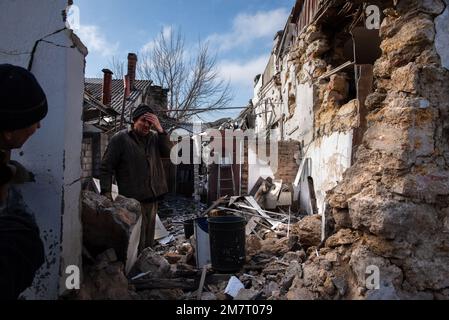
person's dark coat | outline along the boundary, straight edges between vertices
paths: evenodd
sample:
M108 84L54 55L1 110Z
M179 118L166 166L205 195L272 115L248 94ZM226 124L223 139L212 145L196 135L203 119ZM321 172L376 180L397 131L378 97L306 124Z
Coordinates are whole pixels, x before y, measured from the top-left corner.
M146 137L141 137L131 130L124 130L113 136L104 155L100 170L100 174L101 190L102 194L110 193L112 185L112 178L115 174L120 194L128 198L132 198L142 202L153 202L168 192L164 169L161 158L168 158L170 155L170 143L167 133L159 134L152 132Z
M34 220L34 218L29 212L20 194L14 188L10 188L7 204L3 203L0 207L0 300L16 300L24 290L31 286L37 270L39 269L44 262L44 246L39 234L39 230Z

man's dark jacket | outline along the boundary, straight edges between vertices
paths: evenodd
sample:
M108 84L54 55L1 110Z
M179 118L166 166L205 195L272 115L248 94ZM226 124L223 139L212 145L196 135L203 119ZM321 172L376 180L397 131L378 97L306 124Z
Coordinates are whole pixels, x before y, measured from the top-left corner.
M4 215L0 214L0 300L15 300L26 288L30 287L37 271L44 261L44 247L39 235L39 229L31 217L22 214Z
M131 130L124 130L113 136L104 155L100 170L101 193L110 193L112 185L112 176L115 175L117 182L120 194L128 198L132 198L142 202L153 202L168 192L164 169L161 158L168 158L170 155L170 149L171 145L167 133L159 134L152 132L146 137L141 137Z

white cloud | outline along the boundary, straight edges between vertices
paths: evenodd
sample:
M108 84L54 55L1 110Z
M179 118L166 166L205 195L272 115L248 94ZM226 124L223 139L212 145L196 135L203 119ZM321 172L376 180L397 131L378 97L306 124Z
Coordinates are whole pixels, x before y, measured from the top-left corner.
M164 25L162 29L162 33L165 39L168 40L171 38L173 27L168 25ZM141 52L146 53L151 52L153 49L155 45L155 40L151 40L142 47Z
M172 26L171 26L164 26L162 32L164 36L164 38L168 40L168 38L169 40L172 34L173 28Z
M104 57L112 56L117 53L119 46L119 42L112 43L107 40L104 34L103 35L98 26L92 25L81 25L79 29L76 32L79 37L89 50L91 52L99 53Z
M284 7L269 11L261 11L252 15L243 13L234 18L232 32L221 34L213 34L207 38L212 45L220 48L220 50L226 51L242 45L247 45L258 39L269 37L274 38L276 32L284 28L289 13Z
M259 74L263 73L267 65L269 56L268 55L264 55L255 58L251 60L245 62L237 61L224 60L219 63L219 70L221 78L226 80L230 80L232 86L241 86L252 87L255 76Z

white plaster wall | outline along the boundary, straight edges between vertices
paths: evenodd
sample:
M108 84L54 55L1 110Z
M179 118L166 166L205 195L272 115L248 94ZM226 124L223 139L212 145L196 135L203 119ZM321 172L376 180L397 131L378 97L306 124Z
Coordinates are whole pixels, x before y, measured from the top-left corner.
M256 105L259 101L259 97L260 91L262 87L263 78L262 75L261 75L257 83L254 87L253 99L252 100L253 105Z
M13 157L23 164L35 174L37 182L24 185L22 190L26 203L35 214L46 248L46 261L36 277L32 288L26 291L25 296L29 299L56 299L63 288L59 288L59 280L64 284L63 273L65 264L75 264L81 266L81 231L79 205L80 182L78 180L81 176L80 156L82 136L82 124L81 120L84 74L84 55L76 48L62 48L42 41L37 48L32 70L46 93L49 104L49 114L41 123L42 128L28 141L22 150L14 153ZM67 0L49 0L37 2L33 0L0 1L0 4L0 59L0 63L10 63L27 67L32 49L37 40L64 27L62 12L67 4ZM71 31L67 30L45 39L63 46L72 46Z
M80 212L80 201L81 183L79 179L81 175L81 169L80 152L82 144L82 112L84 85L84 56L77 50L66 50L66 56L67 62L66 69L67 73L66 78L66 101L64 131L64 158L63 162L64 170L64 182L63 202L64 208L63 217L62 236L61 269L65 270L67 266L72 265L82 266L82 228ZM60 293L65 292L65 277L60 277Z
M282 110L281 98L279 88L275 85L274 81L272 81L261 89L261 99L256 109L256 127L255 129L256 133L261 133L267 130L267 125L275 122L281 118ZM280 136L278 133L278 137L280 140Z
M442 64L445 68L449 69L449 0L445 0L446 5L446 9L441 15L437 17L435 21L436 27L436 40L435 44L437 51L441 58Z
M307 84L299 84L296 88L296 110L294 116L285 123L286 140L291 139L299 141L304 141L305 147L313 140L313 136L314 112L313 114L314 96L313 87ZM299 125L299 129L294 132L289 136L287 134L293 130Z
M353 131L346 133L335 133L330 136L323 137L313 142L307 153L306 158L310 158L302 177L301 184L300 203L305 205L304 209L310 210L308 204L308 192L303 192L308 189L306 182L309 175L313 178L317 201L318 213L323 214L324 202L326 196L326 192L335 187L342 178L343 174L351 165Z

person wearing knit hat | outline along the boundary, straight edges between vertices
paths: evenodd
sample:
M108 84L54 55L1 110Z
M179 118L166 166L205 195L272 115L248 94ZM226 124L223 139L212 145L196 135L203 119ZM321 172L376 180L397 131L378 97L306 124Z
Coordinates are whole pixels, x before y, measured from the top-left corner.
M132 117L133 122L137 121L140 117L148 113L149 114L154 114L154 110L149 106L144 104L140 104L133 112Z
M37 271L44 262L44 249L39 230L33 216L29 211L20 193L12 184L21 182L19 177L28 172L18 163L10 160L11 150L21 148L28 139L40 126L40 122L47 114L48 108L46 95L34 76L26 69L8 64L0 64L0 300L10 300L17 299L22 292L31 285Z
M168 191L163 164L161 158L170 158L171 143L152 107L142 103L132 113L133 126L131 130L123 130L112 137L103 158L100 170L101 193L112 201L112 178L115 174L120 194L126 197L135 199L141 203L142 213L142 223L139 247L139 253L148 247L152 247L154 242L156 217L158 208L158 202Z
M0 149L10 149L21 148L26 141L40 126L40 122L47 114L48 108L46 95L33 74L23 68L3 63L0 67Z

